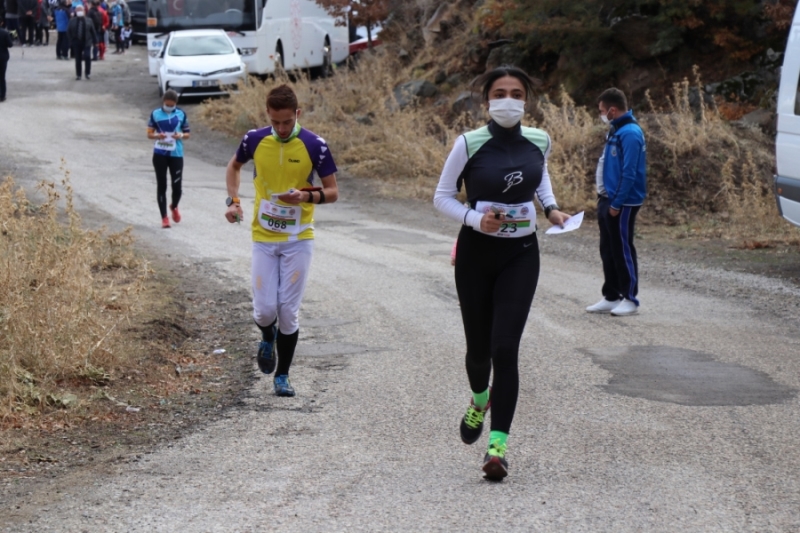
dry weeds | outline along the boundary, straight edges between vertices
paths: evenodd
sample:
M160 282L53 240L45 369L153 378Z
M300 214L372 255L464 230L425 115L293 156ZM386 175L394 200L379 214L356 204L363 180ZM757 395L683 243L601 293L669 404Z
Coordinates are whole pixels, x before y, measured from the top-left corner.
M0 259L4 263L0 275L0 426L12 424L18 419L36 415L46 410L78 406L85 399L78 396L71 385L77 383L102 385L111 380L125 352L121 348L120 329L139 305L139 295L148 271L147 264L139 259L131 249L132 237L129 231L113 234L84 230L72 203L72 194L67 175L60 188L52 183L41 183L40 188L48 197L43 204L33 204L10 177L0 185Z
M720 117L718 110L691 98L693 87L700 87L699 73L695 72L695 80L674 85L672 96L661 107L650 100L648 112L636 111L648 141L648 202L642 213L642 223L675 226L677 236L698 236L730 239L783 240L792 238L792 227L779 218L771 188L774 155L772 141L759 130L738 127ZM334 77L312 82L302 76L292 81L304 110L300 123L328 139L340 167L357 176L378 179L391 194L430 200L446 156L456 136L476 126L475 117L453 117L448 108L426 101L400 109L393 95L395 86L420 74L381 51L362 59L353 69L340 68ZM557 102L542 98L528 124L547 130L553 141L549 167L559 205L570 211L593 210L595 203L594 179L597 161L603 147L605 129L596 118L595 110L577 106L563 90ZM201 107L201 120L213 128L238 136L250 129L268 124L264 107L267 92L277 84L289 81L283 74L274 79L254 82L229 99L208 101Z

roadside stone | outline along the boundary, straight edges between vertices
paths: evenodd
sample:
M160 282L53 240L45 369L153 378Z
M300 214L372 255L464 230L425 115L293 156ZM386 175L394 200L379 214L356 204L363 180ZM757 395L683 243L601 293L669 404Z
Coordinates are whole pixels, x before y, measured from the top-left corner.
M468 91L460 93L451 106L452 111L457 115L460 115L466 113L476 117L481 111L481 102L478 95Z
M431 98L436 96L439 92L434 84L426 80L414 80L396 86L393 93L398 106L402 109L410 105L418 98Z
M765 109L758 109L743 116L738 122L743 125L748 126L756 126L763 130L764 132L774 134L776 131L776 116L771 110Z

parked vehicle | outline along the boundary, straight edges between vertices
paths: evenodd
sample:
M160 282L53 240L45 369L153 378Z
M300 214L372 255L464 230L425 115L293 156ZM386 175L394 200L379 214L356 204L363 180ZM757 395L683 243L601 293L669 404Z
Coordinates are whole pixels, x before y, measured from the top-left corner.
M369 48L369 42L367 28L365 27L357 27L351 34L351 41L349 47L349 52L351 56ZM378 26L371 27L372 47L379 46L381 42L379 35L382 28Z
M780 214L791 223L800 226L800 59L800 7L795 13L787 44L781 76L777 106L778 119L776 145L777 175L774 180L776 197Z
M331 72L334 64L345 60L349 54L347 24L341 25L313 0L147 0L147 20L149 64L151 75L157 75L157 60L164 46L166 36L171 32L180 30L214 28L225 30L241 53L249 73L263 75L273 73L277 67L291 70L308 68L323 76Z
M246 68L239 53L231 40L223 30L207 29L209 30L185 30L170 33L158 60L158 79L160 96L169 89L173 89L181 96L212 96L226 94L231 89L235 89L238 84L243 82L247 74Z

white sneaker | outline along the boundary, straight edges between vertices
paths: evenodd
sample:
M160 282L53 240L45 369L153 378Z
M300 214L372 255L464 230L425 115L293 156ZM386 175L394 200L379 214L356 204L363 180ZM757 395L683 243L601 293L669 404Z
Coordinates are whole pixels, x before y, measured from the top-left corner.
M620 303L611 311L611 315L616 316L624 316L633 315L638 313L638 306L633 302L627 299L623 299L621 303Z
M621 300L613 301L609 301L604 298L597 303L586 308L586 311L590 313L609 313L617 307L622 302Z

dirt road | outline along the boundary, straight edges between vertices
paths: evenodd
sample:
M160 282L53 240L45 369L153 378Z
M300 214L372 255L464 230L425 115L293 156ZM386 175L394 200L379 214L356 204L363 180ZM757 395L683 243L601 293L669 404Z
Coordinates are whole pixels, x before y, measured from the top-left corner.
M641 315L624 319L587 315L582 309L599 297L599 265L591 223L576 235L542 236L542 276L521 349L521 395L509 445L510 476L503 484L488 484L479 474L486 438L471 448L460 443L457 425L470 397L463 362L464 341L448 255L457 226L434 213L431 206L372 197L355 179L342 178L342 201L318 209L318 234L312 277L302 312L300 344L292 376L297 398L272 397L270 378L259 378L242 406L227 411L221 419L108 474L91 479L76 472L6 504L0 512L1 531L447 531L480 530L533 531L800 531L800 402L800 335L797 331L800 289L780 280L688 264L645 242L642 247ZM167 232L159 228L149 142L143 137L147 113L159 104L155 84L147 75L144 50L135 47L130 54L96 65L92 82L75 82L70 63L53 60L52 49L26 49L24 61L16 53L9 65L9 100L0 106L2 166L19 170L18 176L57 178L63 156L82 209L134 228L139 239L179 264L215 264L217 280L247 291L249 283L250 236L246 226L224 224L224 163L236 144L213 135L187 142L183 222ZM242 195L251 207L253 193L245 187Z

